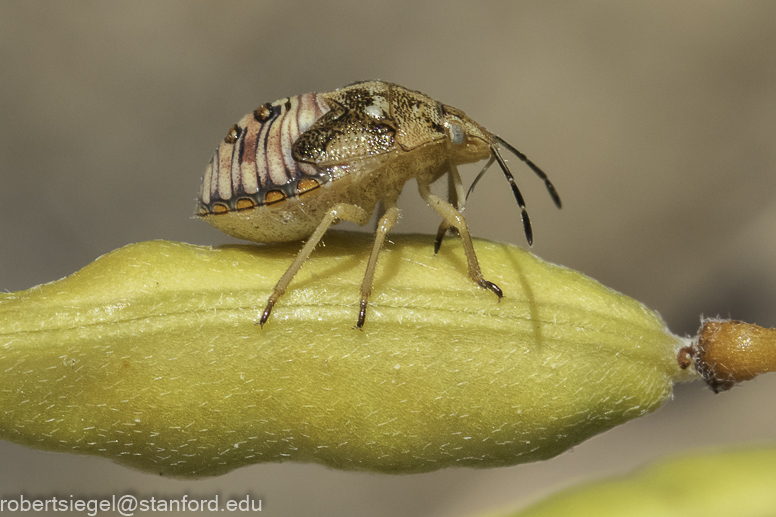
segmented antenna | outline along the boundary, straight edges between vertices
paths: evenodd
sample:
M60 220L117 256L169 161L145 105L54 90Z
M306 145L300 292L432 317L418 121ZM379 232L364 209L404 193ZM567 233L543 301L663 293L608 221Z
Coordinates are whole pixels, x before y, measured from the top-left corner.
M513 176L501 154L497 146L492 145L490 158L472 183L467 192L466 197L466 202L479 181L495 161L498 161L499 165L510 184L515 198L521 210L521 216L528 245L532 245L533 239L532 228L522 195L517 185ZM532 171L543 180L548 191L555 204L558 208L562 207L561 200L555 188L545 173L524 154L519 151L513 146L496 135L493 135L498 145L502 145L519 159L527 164Z
M491 146L491 150L492 154L496 159L509 182L516 200L521 210L521 216L527 241L529 245L532 245L533 239L531 224L522 195L515 181L513 176L509 170L507 165L496 146Z
M524 154L495 134L494 136L497 142L505 147L517 157L528 165L539 178L543 180L547 189L555 204L560 209L562 206L561 200L553 185L546 174Z

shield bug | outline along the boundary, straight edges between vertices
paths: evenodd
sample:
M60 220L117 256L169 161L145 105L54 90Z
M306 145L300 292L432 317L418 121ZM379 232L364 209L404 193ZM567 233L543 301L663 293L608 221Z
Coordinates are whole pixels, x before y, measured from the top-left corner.
M357 327L363 328L377 260L386 235L398 219L397 199L408 179L416 178L421 197L443 217L434 248L438 251L444 232L453 227L462 239L470 277L475 283L502 298L501 288L483 277L462 210L464 200L462 182L457 165L489 159L475 183L495 160L508 180L521 211L526 239L532 243L532 232L524 200L500 152L501 145L525 162L544 182L557 207L562 203L547 175L519 151L469 118L463 111L441 103L420 92L382 81L359 82L328 93L309 93L264 104L232 126L207 166L200 194L198 215L216 228L237 238L263 243L308 240L274 288L258 323L263 325L295 275L331 225L343 220L365 225L379 202L384 210L378 222L374 242L360 290L361 296ZM431 183L448 173L448 202L431 192Z

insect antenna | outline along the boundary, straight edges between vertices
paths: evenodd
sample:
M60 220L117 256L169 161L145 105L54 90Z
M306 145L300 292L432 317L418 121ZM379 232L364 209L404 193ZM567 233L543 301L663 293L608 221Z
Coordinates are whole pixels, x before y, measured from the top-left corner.
M509 182L516 200L521 210L521 216L527 241L529 245L532 245L533 238L531 225L522 195L515 181L513 176L509 170L507 165L496 146L491 146L492 155L498 162L507 179Z
M498 144L502 145L531 168L537 176L544 181L546 187L556 206L561 209L562 204L559 196L553 185L546 174L524 154L519 151L509 143L505 141L497 135L493 135ZM503 170L504 168L503 161L497 152L494 153L498 158ZM513 180L509 181L514 185Z
M469 197L473 191L476 185L495 161L495 158L492 154L491 156L483 168L473 181L466 194L465 198L465 202L467 202Z

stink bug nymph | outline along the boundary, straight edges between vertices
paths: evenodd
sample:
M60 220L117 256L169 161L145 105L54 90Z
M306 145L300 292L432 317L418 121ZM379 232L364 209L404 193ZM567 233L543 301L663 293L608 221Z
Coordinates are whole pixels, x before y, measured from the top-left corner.
M499 163L519 205L527 241L532 242L531 227L523 198L499 150L501 145L525 162L543 181L558 208L562 202L546 174L512 146L470 119L463 111L441 103L420 92L382 81L359 82L328 93L308 93L264 104L231 127L206 168L199 200L198 215L216 228L237 238L263 243L308 240L275 287L258 322L262 326L295 275L331 225L343 220L365 225L379 202L385 210L378 222L374 242L360 290L361 297L357 328L363 327L377 260L386 235L398 220L397 198L408 179L416 178L420 195L443 218L434 248L438 250L446 230L454 227L462 239L471 280L502 298L501 288L483 277L462 211L464 196L457 165L489 159L477 180L495 160ZM431 193L431 183L448 173L449 201Z

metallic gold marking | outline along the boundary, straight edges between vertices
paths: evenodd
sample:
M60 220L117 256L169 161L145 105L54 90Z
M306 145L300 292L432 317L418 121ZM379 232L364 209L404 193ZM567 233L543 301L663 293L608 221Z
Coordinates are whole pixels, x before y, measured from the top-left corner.
M239 198L236 203L236 210L240 211L241 210L245 210L255 208L256 204L254 200L249 198Z
M270 204L278 203L284 201L286 197L284 193L280 191L276 190L271 190L266 193L265 198L265 204L269 205Z
M232 144L236 142L240 136L241 132L240 127L236 124L232 125L224 139L224 143Z
M272 114L272 107L270 103L265 103L254 111L253 114L255 119L260 122L264 122L271 118Z
M304 178L299 180L296 187L296 191L298 195L311 191L320 187L320 185L315 179L311 178Z

